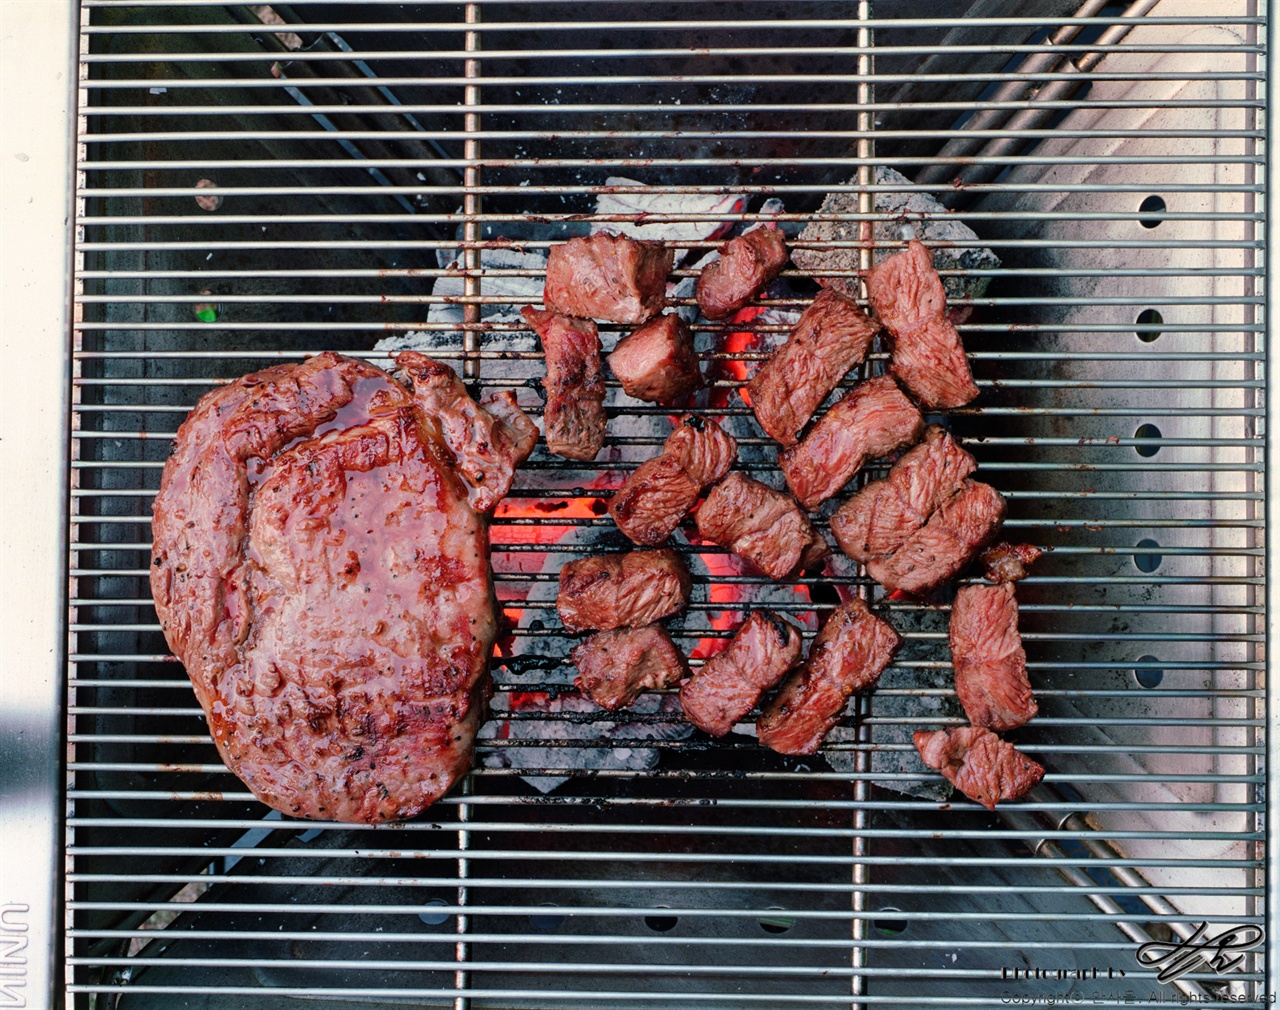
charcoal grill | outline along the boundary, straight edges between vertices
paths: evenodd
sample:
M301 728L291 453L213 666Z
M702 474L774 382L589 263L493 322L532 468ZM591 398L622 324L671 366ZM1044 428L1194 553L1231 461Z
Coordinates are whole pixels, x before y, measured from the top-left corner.
M61 443L70 465L23 494L5 612L22 623L6 675L6 849L0 932L0 1005L112 1008L479 1007L1001 1006L1058 1000L1104 1006L1184 999L1222 1008L1275 993L1272 947L1162 983L1135 957L1139 945L1265 924L1276 897L1273 751L1268 730L1267 517L1267 369L1270 30L1265 2L1010 0L1006 3L702 2L348 3L312 0L281 6L84 0L78 5L23 4L31 81L22 112L54 130L66 74L76 73L73 264L67 272L34 222L21 318L38 319L20 365L33 404L69 402L70 429L26 428L28 450ZM540 355L509 316L540 271L518 259L596 224L660 226L698 221L699 213L600 216L595 207L622 175L668 195L745 197L741 210L707 215L739 226L769 217L794 236L833 192L857 198L838 218L861 270L903 238L882 197L929 193L944 205L912 228L960 219L1001 262L944 272L962 283L990 282L961 328L983 396L945 419L1010 501L1010 535L1053 549L1018 592L1041 716L1015 736L1049 771L1042 789L996 815L941 794L907 743L910 727L956 724L942 607L884 598L852 564L778 590L677 533L697 582L694 603L672 633L698 659L759 598L813 627L844 593L868 595L907 640L878 693L858 701L819 759L781 759L740 733L716 743L686 731L660 696L621 718L574 705L568 647L551 605L556 571L570 557L623 544L601 507L624 473L658 449L669 412L609 394L612 446L594 467L536 453L493 525L493 568L512 631L495 663L495 713L467 782L415 822L372 829L288 821L266 811L218 761L182 668L167 654L148 596L149 508L172 432L203 391L255 368L331 348L388 364L387 342L414 340L455 364L477 391L513 387L536 414ZM734 389L787 328L778 313L698 329L713 388L699 408L739 434L747 471L769 478L774 457ZM34 211L56 206L61 167L51 144ZM790 269L773 308L800 308L816 289ZM71 299L65 374L55 319Z

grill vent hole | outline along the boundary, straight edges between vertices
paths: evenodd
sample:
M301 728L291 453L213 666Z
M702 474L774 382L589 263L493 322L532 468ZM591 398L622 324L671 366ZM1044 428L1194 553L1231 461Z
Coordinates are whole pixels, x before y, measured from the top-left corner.
M1152 195L1143 200L1139 208L1140 214L1153 215L1164 214L1168 210L1165 202L1160 196ZM1149 216L1138 219L1143 228L1154 229L1162 223L1162 218Z
M1164 673L1163 669L1145 667L1143 668L1135 668L1134 673L1135 678L1141 687L1151 689L1159 686L1163 679ZM1158 658L1150 655L1139 656L1138 662L1145 664L1157 662Z
M794 918L790 916L777 914L773 914L760 918L759 924L764 931L775 935L784 933L791 929L795 922ZM776 906L772 906L767 910L772 913L780 913L784 910Z
M883 913L898 913L902 910L892 907L885 907L880 910L882 916L873 920L874 927L881 933L888 936L896 936L906 932L909 922L905 919L894 918L883 915Z
M451 913L426 911L419 913L419 918L424 924L431 925L441 925L448 921L451 917ZM447 902L441 899L432 899L425 903L429 906L436 906L442 908L447 907Z
M1135 566L1144 573L1151 573L1161 566L1163 558L1160 553L1136 553L1133 558ZM1157 541L1150 539L1142 539L1136 546L1141 549L1149 551L1154 548L1158 549L1160 546Z
M537 929L545 931L554 931L564 922L564 915L551 912L535 913L530 915L530 923ZM539 906L555 910L558 906L551 902L542 902Z
M1164 321L1161 313L1154 309L1145 309L1140 313L1135 321L1137 326L1150 327L1162 325ZM1136 336L1143 342L1152 343L1161 336L1161 331L1149 329L1137 330Z
M675 928L678 923L678 917L669 915L651 915L644 918L645 925L650 929L656 932L669 932Z
M1138 427L1134 433L1134 439L1157 440L1163 437L1161 430L1154 424L1147 423ZM1139 445L1134 447L1136 453L1145 458L1154 457L1160 450L1160 445Z

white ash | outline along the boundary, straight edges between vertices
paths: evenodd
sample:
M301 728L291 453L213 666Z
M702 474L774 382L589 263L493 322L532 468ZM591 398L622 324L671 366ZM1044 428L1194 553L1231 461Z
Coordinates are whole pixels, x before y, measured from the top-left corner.
M741 194L689 193L666 193L650 187L641 181L620 177L608 177L604 184L627 191L600 194L597 199L596 216L632 216L634 221L595 221L591 226L592 234L603 231L644 240L659 241L675 247L675 261L680 264L687 255L689 244L708 240L725 234L734 226L732 221L708 220L677 222L643 223L644 218L650 216L673 217L687 215L727 217L741 213L746 208L747 198Z

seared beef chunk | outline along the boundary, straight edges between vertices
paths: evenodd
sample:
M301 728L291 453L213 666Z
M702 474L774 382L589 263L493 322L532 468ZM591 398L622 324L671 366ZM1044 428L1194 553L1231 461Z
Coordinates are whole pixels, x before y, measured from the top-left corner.
M767 611L755 611L741 625L724 650L706 660L681 690L680 699L685 715L695 726L714 736L726 735L742 717L748 714L764 692L771 688L799 661L802 643L800 635L794 626Z
M678 612L687 605L691 588L690 574L672 549L586 557L563 565L560 574L557 609L564 627L571 633L647 625Z
M730 240L719 249L720 258L707 265L702 271L697 284L696 299L703 315L710 320L725 320L743 307L778 276L789 257L782 234L776 228L762 227Z
M571 651L572 660L579 672L574 682L576 687L602 708L610 711L632 704L644 690L671 686L689 673L686 660L661 625L651 624L646 626L598 632Z
M546 372L543 382L546 398L544 413L545 438L549 452L572 459L593 461L605 442L606 420L603 406L605 386L601 371L601 346L595 324L589 320L575 319L526 306L520 311L523 317L540 338L544 348Z
M779 464L790 489L805 510L813 511L823 502L840 491L867 462L915 442L925 427L920 413L889 376L881 376L862 383L852 389L821 418L802 441L780 452Z
M957 695L972 725L1003 732L1020 726L1035 716L1038 710L1027 675L1026 658L1018 628L1018 610L1012 582L995 586L971 585L959 589L953 604L949 632Z
M759 742L780 753L798 755L816 753L826 735L838 723L850 694L873 687L901 641L892 626L874 615L859 597L838 606L814 640L806 663L795 671L756 722Z
M736 440L722 431L714 421L685 417L668 439L661 454L642 463L610 500L608 511L621 530L634 542L650 546L658 546L665 542L697 500L704 487L724 476L736 457Z
M912 240L905 251L888 258L873 268L867 278L868 299L873 311L888 332L892 345L892 371L924 406L933 409L949 409L967 404L978 395L958 332L947 317L944 287L933 265L931 253L918 241Z
M755 417L768 435L783 445L793 445L817 408L850 369L864 360L879 326L859 309L856 303L831 289L823 289L805 312L788 339L759 370L748 385Z
M967 479L959 491L939 507L924 526L911 535L900 549L889 558L875 558L867 563L867 573L887 588L920 595L951 579L997 536L1006 511L1004 499L991 486Z
M1041 557L1043 551L1038 547L1028 544L1012 545L1003 541L995 544L983 553L979 559L984 567L984 579L994 583L1019 581L1026 577L1028 567Z
M1044 768L987 729L979 727L962 727L954 730L916 731L912 738L924 764L938 771L965 795L992 811L1000 800L1015 800L1021 798L1043 778Z
M486 668L497 630L485 522L468 504L468 491L412 395L385 373L361 361L324 353L301 364L272 367L227 384L202 397L180 428L154 504L151 587L164 637L185 666L221 757L262 801L291 816L367 824L416 816L466 772L491 687ZM250 469L257 486L250 497Z
M967 477L976 470L976 461L939 426L929 426L922 442L903 455L895 464L886 478L872 482L852 497L832 516L831 527L839 545L849 557L862 563L893 554L923 525L942 502L956 492Z
M549 250L543 302L548 310L569 316L621 323L642 323L662 311L665 303L666 278L673 266L674 252L660 244L602 232L586 237L575 237Z
M830 548L792 498L735 471L714 487L707 495L696 516L699 534L705 539L729 548L775 579L790 579L827 556Z
M425 413L437 421L444 440L455 460L455 470L466 482L472 507L481 512L490 512L509 491L516 468L528 458L538 438L538 428L519 407L513 391L507 390L491 394L478 405L470 396L452 368L415 351L403 351L394 359L412 388L415 400Z
M675 312L654 318L620 340L607 358L608 365L628 396L652 402L669 403L702 387L704 382L688 325Z

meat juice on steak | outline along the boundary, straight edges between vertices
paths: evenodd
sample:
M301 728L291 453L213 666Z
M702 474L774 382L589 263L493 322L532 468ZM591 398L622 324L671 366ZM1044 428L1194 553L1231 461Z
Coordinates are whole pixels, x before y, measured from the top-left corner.
M951 730L915 731L913 741L925 765L938 771L966 796L993 811L999 801L1020 799L1043 778L1045 771L1042 766L985 728L967 726Z
M655 403L671 403L703 387L704 383L689 327L678 314L672 313L655 317L621 339L605 360L628 396Z
M954 494L968 476L977 469L976 461L938 425L926 429L923 441L903 455L893 466L886 477L868 484L838 509L831 519L831 529L841 549L851 558L863 564L893 554L924 524L942 502Z
M769 611L755 611L749 615L722 651L707 659L680 691L680 700L685 715L695 726L713 736L724 736L754 707L764 693L778 683L800 659L802 641L798 629Z
M244 377L203 396L179 429L154 505L151 587L165 640L187 669L221 757L261 800L288 815L363 824L412 817L437 800L466 771L491 688L486 668L497 630L485 520L468 504L468 491L419 403L386 373L361 361L324 353L297 365L280 365ZM252 494L247 467L257 472Z
M599 232L588 237L576 237L549 249L544 296L546 310L567 316L621 323L643 323L663 310L666 297L666 279L673 267L674 253L662 244Z
M813 642L806 662L793 673L757 720L757 735L761 744L783 754L804 755L816 753L826 735L838 722L851 695L874 686L899 645L900 638L892 626L872 613L864 601L855 597L835 609Z
M831 550L793 498L734 471L709 491L695 517L700 537L725 547L749 561L770 577L782 580L793 578L828 555Z
M696 299L703 316L710 320L725 320L745 306L779 275L788 258L788 252L780 230L766 226L758 228L732 239L719 248L719 257L701 270L696 289Z
M911 240L906 249L874 266L867 278L868 300L874 313L888 333L892 347L892 371L923 405L931 409L950 409L966 405L978 395L959 335L947 315L944 287L934 267L931 254L919 240Z
M649 546L659 546L666 541L695 503L705 487L723 478L736 458L738 443L713 420L685 416L667 439L662 453L640 465L609 501L608 512L623 533L636 543Z
M1003 541L995 544L982 553L979 559L984 568L984 577L987 581L995 583L1020 581L1027 576L1029 567L1042 556L1043 552L1039 547L1029 544L1021 544L1013 545Z
M661 625L651 624L646 626L597 632L571 651L572 660L579 672L574 682L576 687L603 709L610 711L632 704L644 690L669 687L688 674L688 662Z
M521 311L523 318L539 337L544 349L546 373L542 383L545 391L544 432L548 451L567 458L587 461L594 459L605 443L606 419L603 404L606 390L601 368L601 347L595 323L525 306Z
M924 430L924 421L918 409L902 392L891 376L879 376L857 385L831 407L800 442L781 450L779 464L789 488L805 510L812 511L843 488L867 462L914 443Z
M567 563L561 568L556 606L563 625L571 633L648 625L678 612L688 604L692 583L688 570L675 551L666 549L592 556Z
M952 606L949 627L949 637L957 696L971 724L997 731L1014 729L1032 719L1038 711L1026 670L1026 658L1018 628L1018 610L1012 582L994 586L970 585L959 588Z
M793 445L819 405L849 371L864 360L880 327L851 300L831 289L823 289L803 314L788 339L757 372L748 385L752 408L760 425L771 438L785 446Z

